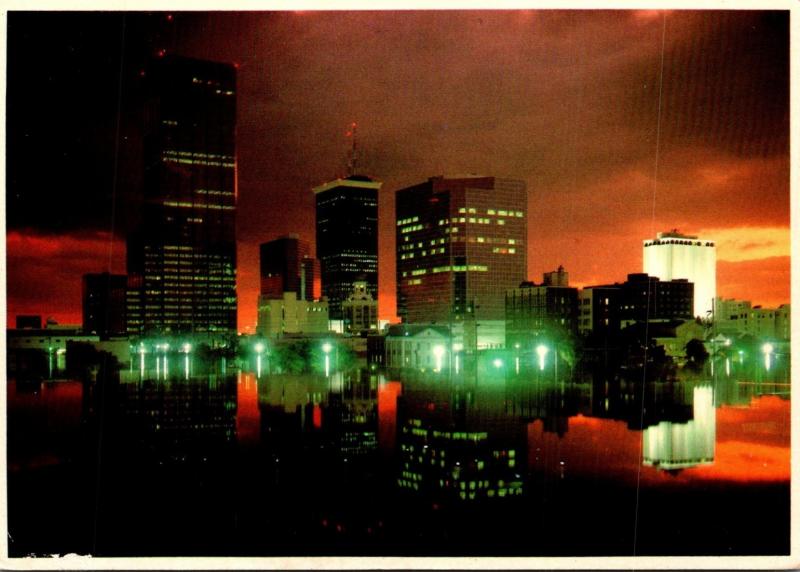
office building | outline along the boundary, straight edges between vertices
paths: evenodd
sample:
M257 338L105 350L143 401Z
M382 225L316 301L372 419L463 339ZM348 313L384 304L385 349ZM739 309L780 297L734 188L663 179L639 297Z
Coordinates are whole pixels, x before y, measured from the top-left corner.
M766 339L787 340L791 338L791 304L784 304L776 308L765 308L759 305L753 306L750 301L719 298L715 301L714 330L718 333L731 336L748 334L757 338Z
M578 289L568 287L568 275L561 266L557 271L544 273L542 285L537 285L531 282L524 282L517 288L507 290L505 302L506 316L506 347L513 348L518 346L527 347L538 337L563 337L578 334L579 304Z
M658 321L687 320L693 318L693 284L684 279L666 281L641 273L628 274L627 282L587 287L579 294L580 318L579 331L586 334L590 332L602 335L612 335L620 329L639 322Z
M353 283L358 280L366 281L368 293L378 300L378 193L382 184L364 175L352 175L343 179L337 179L314 188L316 203L316 234L317 254L320 264L322 295L328 299L331 320L343 320L342 304L351 292Z
M414 323L427 322L448 323L467 320L478 326L477 337L493 322L505 326L505 291L519 285L527 276L526 242L527 238L527 193L524 181L489 177L472 176L453 178L438 176L420 184L396 192L397 298L398 314L404 322Z
M716 297L716 250L714 241L681 234L674 230L666 233L658 233L656 239L643 241L643 272L666 281L677 279L685 279L694 284L693 317L708 318L713 309L713 302Z
M96 334L102 338L117 335L124 335L126 331L126 304L127 276L107 273L85 274L82 281L83 332Z
M260 294L269 298L282 298L284 293L291 292L296 293L297 299L311 301L315 299L315 280L319 273L317 260L311 257L309 244L294 234L291 234L260 245Z
M258 317L256 331L258 335L275 338L288 334L321 334L327 332L329 316L328 305L326 301L311 301L299 299L294 292L286 292L279 298L264 296L259 296L257 313Z
M163 57L153 61L144 74L144 169L142 203L138 226L128 237L127 260L128 277L128 332L136 335L182 333L193 333L209 335L236 333L237 326L235 213L236 209L236 72L232 65L175 57Z
M620 331L620 309L621 289L617 286L600 286L584 287L579 294L579 333L583 335L593 334L600 338L610 338Z
M377 302L369 292L367 281L356 281L353 285L352 291L342 305L345 326L348 332L353 333L358 333L371 330L375 332L378 328L378 309Z

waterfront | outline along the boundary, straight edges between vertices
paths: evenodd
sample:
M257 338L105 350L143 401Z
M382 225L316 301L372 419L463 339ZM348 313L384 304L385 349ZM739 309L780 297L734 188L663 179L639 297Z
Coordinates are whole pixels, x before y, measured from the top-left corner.
M789 553L790 401L787 357L770 366L722 365L671 381L643 382L633 374L576 369L557 378L537 376L537 369L482 371L453 378L428 371L408 380L369 368L323 374L266 374L211 365L186 375L182 368L122 371L105 385L75 381L8 383L8 408L10 556L75 553L99 556L416 555L755 555Z

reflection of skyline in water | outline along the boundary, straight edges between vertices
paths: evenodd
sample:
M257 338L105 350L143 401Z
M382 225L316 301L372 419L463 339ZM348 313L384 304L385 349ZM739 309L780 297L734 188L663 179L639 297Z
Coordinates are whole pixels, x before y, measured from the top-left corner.
M202 526L209 540L242 536L252 546L303 539L314 546L336 546L336 539L383 534L413 546L417 523L423 522L426 538L437 539L440 531L472 527L472 535L499 538L532 519L546 529L548 520L599 502L612 490L630 491L639 482L645 491L726 491L728 486L786 485L789 477L789 426L788 373L771 370L769 380L719 376L643 384L634 377L600 371L576 372L571 381L507 373L454 379L439 375L387 380L383 373L364 370L318 374L262 375L196 363L188 380L170 366L167 381L127 370L103 383L13 384L9 387L9 466L17 489L42 467L42 450L57 456L48 461L50 467L86 467L88 477L104 484L98 494L104 551L115 552L117 531L126 530L124 546L136 546L138 535L147 534L148 542L168 542L170 529L189 526L195 536ZM42 424L49 416L32 414L40 408L59 414L50 425L70 426L74 443L86 437L86 453L70 452L69 440L54 441L45 425L38 439L30 421L21 440L19 416ZM124 522L132 514L141 519L160 518L150 532L140 532ZM489 523L503 520L502 531ZM248 528L235 528L239 518Z

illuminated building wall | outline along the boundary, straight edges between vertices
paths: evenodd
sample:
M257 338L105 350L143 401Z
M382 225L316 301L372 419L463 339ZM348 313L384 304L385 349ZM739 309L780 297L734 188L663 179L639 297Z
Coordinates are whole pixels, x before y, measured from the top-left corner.
M551 335L578 334L578 289L568 287L563 280L564 286L538 285L526 281L517 288L506 291L505 303L506 319L506 347L513 348L517 344L529 344L534 337Z
M294 292L299 300L314 300L314 280L318 273L318 262L310 256L310 248L307 242L301 240L295 235L289 235L260 245L260 276L261 280L260 291L261 295L270 298L281 298L285 292Z
M132 334L195 332L235 333L237 324L235 216L236 206L236 73L232 65L166 56L153 61L144 74L144 172L141 216L138 227L128 237L127 262L129 281L128 306L128 331Z
M764 308L760 306L755 306L749 301L719 298L715 302L714 327L717 332L728 334L749 334L759 338L791 339L791 304L784 304L776 308Z
M389 327L385 340L386 366L392 368L407 368L433 370L449 368L452 354L449 350L451 341L449 329L443 326L409 325L403 324Z
M527 196L524 181L488 177L445 178L438 176L418 185L399 190L396 194L397 296L398 314L404 322L445 322L468 319L505 322L505 291L516 286L527 277Z
M328 304L324 301L316 301L298 300L294 292L286 292L279 298L260 296L258 303L258 320L256 330L259 335L271 337L278 337L284 334L311 333L323 333L328 331Z
M358 281L353 284L352 292L342 304L342 311L347 331L356 333L369 330L378 330L378 309L377 302L368 291L368 284L364 281Z
M89 333L95 333L100 336L121 335L126 332L126 302L127 276L104 273L84 274L82 282L82 295L83 331Z
M662 421L656 425L648 427L643 431L643 464L666 470L682 469L704 464L713 464L715 453L716 425L716 410L714 406L714 392L712 386L701 386L693 388L693 418L685 423L676 423L669 421Z
M695 285L694 294L693 316L707 317L707 313L713 310L713 301L716 297L716 251L714 241L680 234L676 231L657 234L657 239L643 241L643 272L663 280L686 279Z
M342 303L350 295L355 280L367 281L367 289L374 299L378 300L378 192L383 184L365 176L355 175L344 179L339 179L314 188L316 203L316 233L317 257L320 262L322 294L328 298L331 320L343 320Z

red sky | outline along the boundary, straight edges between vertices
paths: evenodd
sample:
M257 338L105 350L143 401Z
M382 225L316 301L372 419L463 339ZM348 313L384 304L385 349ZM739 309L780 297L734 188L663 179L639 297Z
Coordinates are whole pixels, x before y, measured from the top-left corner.
M578 416L569 418L569 430L562 439L556 433L545 433L540 420L528 426L529 444L545 452L556 453L570 471L595 473L598 463L602 465L604 474L611 478L634 479L638 476L646 483L685 482L698 479L737 481L788 481L790 477L790 402L775 396L755 398L750 408L727 406L716 408L716 438L713 464L688 468L675 475L644 465L639 472L642 441L642 433L628 430L626 422L589 417ZM530 451L530 459L536 459L537 451Z
M433 11L429 12L345 12L178 14L143 43L185 55L239 63L237 136L239 184L239 330L254 326L258 281L257 244L292 231L314 242L313 186L342 174L346 161L348 123L358 120L362 170L384 182L380 198L380 315L386 319L394 316L394 190L439 174L478 173L524 179L529 187L528 277L538 281L542 273L563 264L574 286L625 279L627 273L641 271L641 240L672 228L718 240L718 294L774 306L790 300L788 109L788 15L745 12ZM124 242L117 223L115 240L100 200L97 217L79 216L79 208L91 208L93 197L107 197L108 187L81 185L80 172L62 174L64 187L75 191L75 205L36 215L36 206L50 204L44 186L31 177L14 176L10 167L7 240L8 324L18 312L51 315L63 323L80 322L80 274L95 270L124 271ZM24 137L27 126L9 126L9 149L34 156L42 151ZM54 118L75 114L54 98L43 133L57 131ZM10 42L10 64L26 56Z

